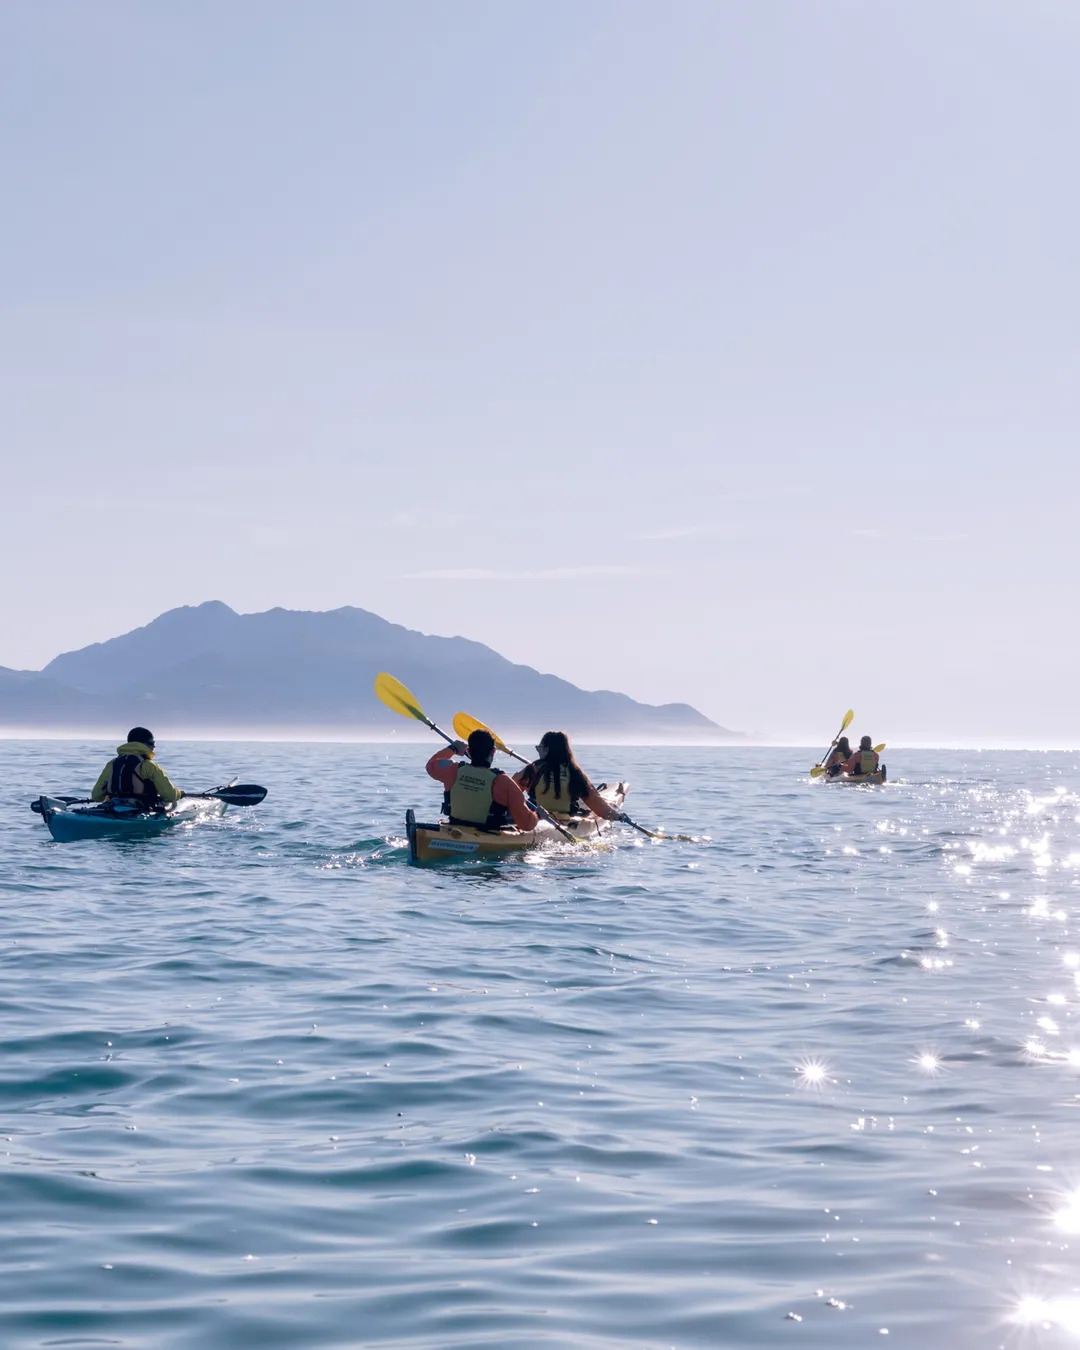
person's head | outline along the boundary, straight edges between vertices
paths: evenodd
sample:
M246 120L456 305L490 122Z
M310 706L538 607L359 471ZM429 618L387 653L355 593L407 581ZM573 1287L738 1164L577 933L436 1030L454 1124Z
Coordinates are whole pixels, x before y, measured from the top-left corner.
M568 737L564 731L549 731L544 733L536 747L538 758L550 765L571 764L573 759Z
M860 741L860 751L867 751L872 750L872 741L870 735L864 735Z
M849 740L846 736L842 736L837 743L837 750L844 756L849 757L852 752Z
M476 729L469 735L467 744L470 760L473 764L482 767L490 767L495 751L495 740L489 731L481 729Z
M141 726L136 726L129 731L127 739L129 743L137 743L145 745L152 750L156 747L152 732L146 728Z

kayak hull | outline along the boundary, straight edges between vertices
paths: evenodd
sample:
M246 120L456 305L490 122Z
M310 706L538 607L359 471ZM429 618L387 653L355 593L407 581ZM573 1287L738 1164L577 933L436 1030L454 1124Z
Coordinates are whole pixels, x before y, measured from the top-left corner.
M181 801L150 813L111 809L103 805L70 804L61 800L42 796L40 800L40 813L54 840L63 843L91 839L139 839L157 836L175 826L221 815L226 807L219 801L199 800Z
M856 786L883 784L887 781L887 769L883 764L878 770L870 774L853 775L845 772L835 775L823 775L820 781L829 784L840 784Z
M413 809L405 814L410 863L423 864L463 861L491 860L552 844L566 843L554 826L542 819L534 830L522 831L512 827L494 833L452 823L444 819L434 823L417 822ZM580 817L557 817L560 825L577 840L586 843L595 842L610 831L612 822L590 815ZM627 783L619 783L614 788L600 787L599 792L613 807L620 808L629 788Z

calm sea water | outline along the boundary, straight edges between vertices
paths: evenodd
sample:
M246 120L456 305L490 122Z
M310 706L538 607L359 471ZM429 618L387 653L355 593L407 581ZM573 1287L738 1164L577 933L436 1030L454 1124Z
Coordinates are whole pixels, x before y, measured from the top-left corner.
M595 778L629 777L638 820L712 836L702 844L651 843L622 830L614 848L427 870L407 866L401 823L406 806L437 804L421 747L195 744L162 747L164 766L190 789L238 775L271 788L263 807L141 843L54 844L26 803L41 790L75 792L92 782L108 746L0 744L0 1344L7 1350L330 1348L635 1347L1063 1347L1080 1345L1080 759L1072 754L893 752L887 789L810 786L800 752L589 749L584 762Z

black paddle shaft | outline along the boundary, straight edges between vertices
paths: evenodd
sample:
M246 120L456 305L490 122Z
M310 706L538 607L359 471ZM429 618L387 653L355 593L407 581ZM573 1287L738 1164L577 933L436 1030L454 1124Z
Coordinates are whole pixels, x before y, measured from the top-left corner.
M229 805L240 806L253 806L262 802L267 794L267 788L253 784L238 784L225 787L216 788L204 793L190 793L184 795L194 798L203 798L219 800Z

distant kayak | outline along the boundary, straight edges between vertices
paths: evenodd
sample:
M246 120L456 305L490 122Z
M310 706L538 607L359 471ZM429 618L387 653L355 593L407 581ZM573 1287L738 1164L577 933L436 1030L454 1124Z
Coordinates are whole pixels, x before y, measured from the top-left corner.
M549 822L543 820L532 830L524 831L511 827L498 831L488 831L451 823L445 819L429 824L416 821L414 809L405 814L410 863L426 863L497 858L548 844L561 844L572 847ZM591 815L577 817L556 816L560 826L583 843L595 841L610 831L613 822ZM599 787L600 794L613 806L620 808L629 788L628 784L620 783L613 788Z
M823 774L817 781L829 784L863 785L884 784L887 780L887 767L883 765L874 773L855 775L845 772L834 775Z
M122 839L136 839L154 836L180 824L189 824L219 816L225 811L225 804L218 800L192 797L148 812L121 805L80 803L67 799L42 796L31 807L41 815L55 841L64 842L101 838Z

